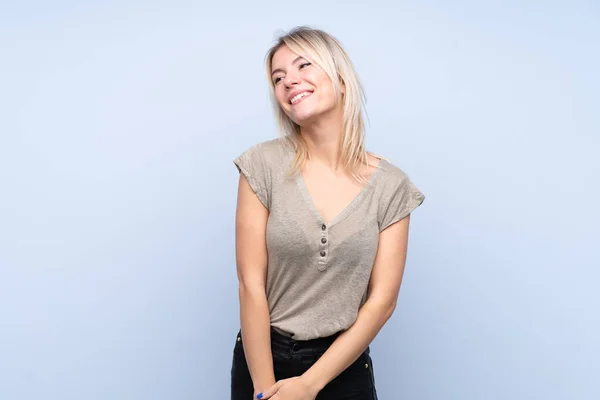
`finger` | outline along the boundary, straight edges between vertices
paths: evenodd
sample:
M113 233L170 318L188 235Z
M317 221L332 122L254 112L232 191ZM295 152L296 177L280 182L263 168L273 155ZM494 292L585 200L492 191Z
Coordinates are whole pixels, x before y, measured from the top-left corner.
M262 393L262 397L260 394L257 397L257 399L265 400L270 399L274 396L279 389L286 383L287 379L285 379L277 382L269 388Z
M256 397L256 399L262 400L266 400L271 398L279 389L283 384L284 381L278 381L273 385L269 388L264 391L265 392L259 393Z
M285 384L290 381L299 378L297 377L291 377L293 378L284 379L277 382L272 386L266 390L262 393L257 395L257 399L264 400L270 399L273 400L277 400L277 398L273 397L281 387Z

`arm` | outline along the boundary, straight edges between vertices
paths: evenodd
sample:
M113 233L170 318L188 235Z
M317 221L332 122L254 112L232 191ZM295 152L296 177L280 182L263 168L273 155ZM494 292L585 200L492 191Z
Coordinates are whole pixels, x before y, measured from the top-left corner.
M267 252L265 240L268 211L255 194L243 174L240 174L236 214L236 259L239 284L240 317L242 337L246 359L255 389L255 395L261 392L275 383L273 364L270 340L270 318L266 295Z
M356 321L351 327L339 335L322 357L307 371L300 377L310 389L316 394L326 385L352 364L362 353L372 341L383 326L391 316L395 308L403 275L406 260L410 214L408 216L386 228L380 234L377 253L369 284L369 297L359 311Z

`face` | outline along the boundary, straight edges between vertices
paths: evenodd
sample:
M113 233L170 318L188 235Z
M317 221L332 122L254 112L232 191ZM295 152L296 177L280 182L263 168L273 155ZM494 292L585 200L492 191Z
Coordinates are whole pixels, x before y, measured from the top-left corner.
M335 111L341 105L337 106L332 83L328 76L320 67L295 53L286 46L282 46L275 53L272 60L272 73L271 77L275 90L275 96L281 108L296 124L302 125L328 113Z

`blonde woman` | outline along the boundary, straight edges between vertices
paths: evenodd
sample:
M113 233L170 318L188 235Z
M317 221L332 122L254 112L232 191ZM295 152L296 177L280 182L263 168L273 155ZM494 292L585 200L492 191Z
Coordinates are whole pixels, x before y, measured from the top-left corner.
M241 327L235 344L231 372L231 399L315 400L377 399L369 345L394 311L405 266L410 213L423 202L424 196L401 169L365 150L362 89L347 53L335 38L322 30L298 27L279 38L266 56L266 67L281 137L254 145L233 161L240 172L236 216L236 251Z

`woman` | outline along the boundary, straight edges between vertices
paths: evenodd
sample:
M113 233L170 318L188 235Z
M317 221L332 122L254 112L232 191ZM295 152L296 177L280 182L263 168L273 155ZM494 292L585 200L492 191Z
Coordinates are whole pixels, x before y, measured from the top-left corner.
M274 105L282 134L280 138L256 144L233 161L240 172L236 217L236 249L241 325L235 345L231 373L231 399L318 400L377 399L369 345L394 311L405 264L410 212L422 203L424 196L401 169L365 150L362 89L347 54L336 39L320 30L300 26L280 38L267 54L266 65Z

